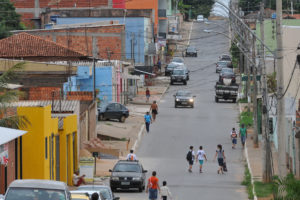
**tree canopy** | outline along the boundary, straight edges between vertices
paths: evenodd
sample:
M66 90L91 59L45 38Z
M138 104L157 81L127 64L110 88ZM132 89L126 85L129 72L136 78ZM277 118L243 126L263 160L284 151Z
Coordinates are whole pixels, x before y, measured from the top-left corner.
M182 13L186 15L186 16L190 14L188 13L191 12L191 18L196 18L197 15L204 15L204 17L208 17L210 14L214 1L212 0L180 0L178 6L181 12Z
M14 5L9 1L11 0L0 0L0 39L7 37L10 35L10 31L13 30L18 30L23 29L23 27L20 22L20 15L17 13L16 12Z

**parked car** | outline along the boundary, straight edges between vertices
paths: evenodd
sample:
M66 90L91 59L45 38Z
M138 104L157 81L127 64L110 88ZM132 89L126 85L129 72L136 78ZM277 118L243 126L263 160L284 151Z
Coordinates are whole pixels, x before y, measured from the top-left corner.
M172 63L169 63L165 69L165 76L170 76L175 68L179 66L183 65L183 63L176 63L170 62Z
M204 22L204 16L202 15L198 15L197 18L197 22Z
M91 200L91 197L93 193L98 193L99 197L98 200L106 200L103 195L103 194L98 191L94 190L95 191L89 190L73 190L72 192L71 190L71 195L79 194L84 195L88 195Z
M232 61L230 55L224 54L222 54L219 58L220 61Z
M229 65L227 61L218 61L216 64L216 73L219 73L222 69L223 68L228 68L228 64Z
M191 92L186 90L179 90L179 92L178 90L174 96L175 98L175 108L177 108L179 106L189 106L193 108L194 106L194 100L196 96L193 96Z
M101 105L98 109L98 120L101 121L99 120L117 119L121 122L125 122L126 118L130 117L129 116L129 110L123 105L119 103L115 103L114 102L110 103Z
M223 84L228 85L235 83L236 83L236 78L235 73L234 73L232 68L222 68L222 69L219 75L219 82Z
M184 64L184 59L181 57L174 57L171 61L170 63L175 63Z
M120 199L119 197L115 197L110 187L105 185L82 185L77 188L78 191L98 191L102 194L105 199L106 200L116 200Z
M111 172L110 181L110 186L112 190L112 191L116 191L118 189L130 189L135 188L139 190L139 192L141 192L145 189L145 185L146 181L145 182L147 170L144 170L143 166L142 165L139 161L125 161L119 160L116 164L112 170L108 170Z
M223 54L219 57L219 61L223 61L228 63L227 66L229 68L233 68L232 61L231 57L229 56L231 55Z
M189 73L186 67L178 67L174 69L171 75L171 79L170 84L172 85L176 82L180 82L184 84L185 85L186 85L188 80L189 80Z
M193 57L197 57L197 49L195 47L189 46L186 50L185 56L188 57L189 56Z
M72 193L74 194L71 193L71 196L72 200L89 200L90 199L88 194L87 193L85 194L76 194Z
M48 180L28 179L25 179L21 180L16 180L11 183L8 188L5 195L5 200L13 200L22 199L26 200L45 199L58 199L56 198L67 200L71 200L71 195L69 191L68 187L64 182Z

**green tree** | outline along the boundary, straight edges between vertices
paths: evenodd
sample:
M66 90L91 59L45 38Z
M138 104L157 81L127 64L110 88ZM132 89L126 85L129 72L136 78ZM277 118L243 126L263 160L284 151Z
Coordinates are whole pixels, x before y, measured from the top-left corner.
M208 17L209 16L214 3L214 1L212 0L180 0L178 6L181 13L185 15L185 18L186 20L189 13L189 10L191 10L191 18L196 18L197 15L204 15L204 17Z
M7 112L9 108L9 103L13 102L18 101L18 99L21 94L18 90L12 90L7 87L10 82L16 79L17 76L16 71L22 69L22 68L24 64L23 62L15 65L5 72L0 76L0 126L4 127L13 128L20 128L24 127L28 124L29 124L28 120L23 116L18 116L18 115Z
M15 30L22 30L23 28L23 27L20 22L20 15L16 13L15 8L11 2L9 1L11 0L0 0L0 39L7 37L10 35L10 31Z

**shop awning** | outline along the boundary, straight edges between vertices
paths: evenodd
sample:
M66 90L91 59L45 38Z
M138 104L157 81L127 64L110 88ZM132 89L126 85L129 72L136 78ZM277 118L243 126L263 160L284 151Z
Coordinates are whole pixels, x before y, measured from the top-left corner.
M28 132L26 131L20 130L3 127L0 127L0 145L7 143L25 134L26 133Z

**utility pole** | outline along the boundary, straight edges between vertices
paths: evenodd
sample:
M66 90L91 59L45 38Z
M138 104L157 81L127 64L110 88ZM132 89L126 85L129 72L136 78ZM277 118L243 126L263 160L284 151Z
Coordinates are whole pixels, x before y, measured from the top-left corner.
M271 154L271 149L269 137L269 125L268 104L268 100L267 79L266 75L265 56L265 49L263 45L261 43L260 48L261 46L260 53L260 69L262 84L262 137L262 151L263 151L262 155L262 159L263 165L262 164L263 172L262 176L263 178L263 182L271 182L272 177ZM260 3L260 37L263 42L264 42L264 3Z
M252 94L253 108L253 113L254 119L253 119L254 137L254 146L257 147L258 147L258 133L257 116L257 80L257 66L255 65L252 65L252 72L253 90ZM256 55L255 51L256 37L254 36L252 36L252 60L254 64L256 64Z
M285 123L286 125L285 118L285 104L283 94L284 85L283 70L283 55L282 32L282 0L276 0L276 29L277 51L276 55L277 65L277 124L278 146L278 162L279 176L282 178L286 176L287 174L286 164L286 160L285 129Z
M94 57L93 60L93 98L95 102L97 96L96 91L96 65L95 67L96 63L96 59Z

